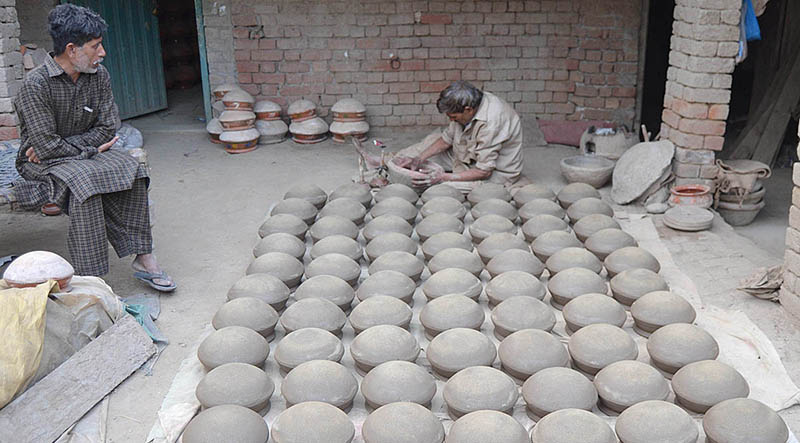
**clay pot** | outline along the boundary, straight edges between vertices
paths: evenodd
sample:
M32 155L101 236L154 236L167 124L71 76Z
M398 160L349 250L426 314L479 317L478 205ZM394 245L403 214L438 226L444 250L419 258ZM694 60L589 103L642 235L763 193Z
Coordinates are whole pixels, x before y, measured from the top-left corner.
M417 242L402 234L393 232L389 232L376 237L367 244L365 251L367 256L370 261L374 261L382 255L392 251L403 251L416 256L418 247Z
M329 404L315 401L308 401L290 407L276 417L272 426L271 440L275 443L301 443L316 442L337 443L351 443L356 432L354 426L346 414L339 409Z
M368 269L370 275L385 270L395 270L407 276L416 282L418 281L424 269L424 263L415 256L405 251L390 251L373 260Z
M477 251L481 259L484 263L488 263L493 258L501 253L510 249L517 249L525 251L530 251L530 248L524 240L516 235L509 233L497 233L489 236L483 240L477 248Z
M503 371L520 381L526 380L531 376L544 369L551 367L569 367L570 357L565 346L556 338L548 332L535 329L525 329L513 333L507 336L499 345L498 352Z
M326 254L333 253L344 255L354 261L359 262L363 256L364 251L357 241L349 237L341 235L331 235L316 242L310 250L310 258L314 260Z
M764 201L752 204L741 204L721 201L716 209L726 222L732 226L742 226L750 224L757 216L759 212L766 206Z
M640 268L648 269L656 273L660 272L660 265L657 259L647 251L639 247L624 247L613 252L606 257L604 261L604 265L610 277L613 277L626 270Z
M266 443L269 437L269 431L266 423L258 413L242 406L231 404L226 404L213 407L202 411L187 424L183 432L182 441L186 443L201 443L206 442L210 439L218 436L226 440L244 443Z
M366 117L366 107L360 102L352 98L345 98L336 102L330 109L334 120L340 122L353 122L364 121Z
M370 372L373 368L387 361L399 360L413 362L417 359L420 349L417 339L405 329L391 325L378 325L365 330L355 337L350 346L350 353L358 369L366 373Z
M707 411L703 419L703 429L707 437L707 442L712 443L728 442L733 443L741 443L761 441L768 442L786 442L789 438L789 430L783 419L771 408L756 400L741 398L737 398L724 401L716 405Z
M252 111L253 109L255 100L250 94L240 89L233 89L224 95L221 100L226 110Z
M224 97L224 95L231 91L235 89L242 89L238 85L229 83L225 83L214 88L213 87L212 93L215 99L220 100Z
M466 201L466 197L460 191L449 185L444 183L440 183L427 188L421 195L422 202L425 203L436 197L450 197L462 203Z
M617 439L614 432L605 420L589 412L578 409L564 409L552 413L537 422L531 434L532 443L570 443L574 442L591 443L616 443Z
M426 336L431 338L446 330L457 328L461 328L480 329L485 319L485 315L482 308L474 301L465 296L456 294L450 294L433 299L426 304L420 313L419 318L422 325L425 329Z
M232 300L247 297L252 297L260 299L264 301L277 311L283 310L290 294L289 288L278 278L272 275L259 273L248 275L238 280L229 290L227 294L227 300Z
M227 363L212 370L201 379L196 388L196 397L204 409L227 404L241 406L258 412L268 407L270 398L274 391L275 387L269 376L261 369L245 363Z
M375 201L379 202L392 197L402 198L412 204L416 204L419 197L417 193L410 187L402 184L394 183L386 186L381 189L375 195Z
M336 235L343 235L355 240L358 236L359 230L355 223L348 219L340 216L331 216L322 216L309 228L309 232L314 242L316 242L326 237Z
M654 368L644 363L631 360L624 360L609 364L595 375L594 382L602 405L615 412L620 412L637 403L649 400L666 400L670 392L669 385L665 378Z
M494 198L486 199L474 205L471 210L471 214L474 220L477 220L485 215L493 214L502 216L512 222L515 222L518 216L517 209L507 201Z
M289 333L278 342L275 349L274 358L282 371L287 372L305 362L315 360L327 360L339 362L343 356L344 348L340 339L328 331L317 328L304 328Z
M507 218L496 214L487 214L474 221L469 228L470 235L474 243L478 244L484 239L490 235L498 233L504 233L517 234L517 228L515 224Z
M693 232L710 229L713 223L714 215L710 210L694 206L678 206L667 210L664 214L663 221L665 225L673 229L684 231Z
M267 121L276 121L280 120L281 114L281 109L280 105L271 101L263 100L255 103L254 106L253 111L256 115L258 120Z
M293 235L285 233L273 233L260 240L253 250L253 254L255 258L270 252L280 252L288 254L300 260L304 256L306 249L306 244Z
M303 264L297 259L287 254L279 252L270 252L256 258L248 267L246 271L246 275L255 274L267 274L275 276L283 282L287 287L292 288L296 287L299 283L304 271Z
M533 297L539 300L543 300L546 294L546 290L543 284L533 275L520 271L507 271L495 277L487 284L485 289L489 302L490 307L496 305L512 297L521 296Z
M329 128L327 123L320 118L316 117L310 119L301 121L293 120L289 127L289 131L292 135L292 140L300 144L312 144L321 142L326 139Z
M339 363L327 360L313 360L301 364L290 371L281 383L281 395L285 398L287 407L309 401L316 401L323 402L344 410L350 407L358 390L358 383L350 371Z
M274 329L278 321L279 316L275 309L266 302L260 299L251 297L235 298L227 302L217 311L212 320L212 326L217 330L230 326L242 326L253 330L261 335L269 341L274 335Z
M566 216L566 211L556 203L548 199L534 199L529 201L519 209L519 214L524 224L534 217L541 215L550 215L561 220Z
M497 351L493 342L486 336L479 331L466 328L454 328L442 332L431 341L426 350L426 356L434 371L445 378L449 378L458 371L472 366L491 366L497 356Z
M689 302L682 297L667 291L655 291L644 295L634 302L631 306L631 314L635 323L634 330L642 335L646 337L651 333L663 326L674 323L692 323L696 317L696 312Z
M398 166L395 162L395 158L394 158L385 163L387 165L389 182L394 183L403 184L411 187L415 189L422 190L413 184L413 179L427 177L428 172L419 172L422 171L431 171L444 172L443 167L437 163L430 160L427 160L421 164L420 169L417 171L412 170Z
M288 132L288 126L281 120L256 120L255 127L258 131L260 135L258 143L262 145L279 143L285 140Z
M652 364L663 371L672 374L687 365L699 361L716 359L719 354L719 347L715 339L706 331L694 325L682 323L675 323L658 328L647 340L647 348Z
M394 297L382 295L375 295L359 303L352 311L349 316L349 321L355 332L357 334L370 327L385 324L398 326L408 330L412 317L412 310L406 303L399 299Z
M445 435L444 427L437 417L429 410L415 403L402 402L391 404L381 407L368 416L363 424L362 433L365 443L400 442L413 435L413 441L421 443L442 443Z
M252 111L227 110L222 112L218 120L225 131L235 131L253 128L255 122L256 116Z
M369 186L365 184L351 183L347 183L336 188L330 195L329 201L341 198L351 198L361 203L366 208L370 208L372 205L372 196Z
M541 214L532 217L522 225L522 231L525 237L526 241L531 242L535 241L538 237L546 232L555 231L562 231L569 232L569 225L562 219L549 214Z
M429 260L439 252L442 250L450 248L459 248L469 251L473 250L472 242L465 236L459 233L451 232L440 232L429 237L422 245L422 249L425 259Z
M584 327L574 333L570 338L568 345L568 349L575 367L588 374L597 374L600 370L617 361L634 360L638 357L638 348L633 339L621 328L607 324L593 324Z
M273 233L287 233L295 236L303 242L305 239L305 235L308 230L308 225L299 217L289 214L280 214L278 215L269 217L259 228L258 235L263 238Z
M681 185L670 187L670 196L668 202L669 206L695 206L703 208L709 208L713 203L713 197L710 187L705 185L697 184L695 185Z
M316 275L304 281L296 290L294 296L295 300L301 300L311 298L320 298L325 299L333 303L345 312L349 311L350 307L355 295L353 288L344 280L337 276L329 275Z
M511 271L518 271L527 273L539 279L544 271L544 264L530 252L517 249L511 249L502 252L492 258L486 266L486 268L492 279L503 273Z
M413 228L410 224L400 217L393 215L382 215L371 220L364 226L362 233L365 239L368 243L382 234L387 233L398 233L410 237L413 232Z
M339 198L328 202L320 211L319 214L320 217L331 216L337 216L345 218L357 225L361 225L367 212L365 207L359 202L350 198Z
M698 429L693 419L682 409L674 404L658 400L651 400L636 404L628 408L618 417L615 427L616 432L622 443L649 443L657 441L681 443L696 443L698 439ZM652 427L648 424L658 424Z
M593 186L583 183L571 183L562 188L557 195L557 199L562 208L566 209L573 203L584 198L601 198L600 193Z
M430 237L443 232L452 232L460 234L464 231L464 225L462 221L451 215L443 213L435 213L426 217L417 224L416 229L417 234L422 242L427 241Z
M602 270L602 264L596 256L586 249L578 247L567 247L558 251L548 258L545 264L552 277L562 271L571 268L584 268L599 274Z
M288 307L281 316L280 323L284 330L288 333L306 328L318 328L339 335L346 322L346 316L338 306L332 302L328 300L320 298L306 298L297 301Z
M220 122L218 118L213 118L207 123L206 128L207 132L209 133L210 141L217 144L221 144L222 143L219 138L224 129Z
M475 187L467 196L467 200L474 206L484 200L495 198L503 200L508 202L511 201L511 196L507 189L503 185L490 182L483 182Z
M476 301L480 295L483 289L481 281L475 276L466 270L457 268L447 268L433 274L426 280L422 286L422 291L429 300L452 294L456 294L465 296Z
M556 195L549 187L538 184L529 184L517 190L517 192L513 195L513 199L517 207L520 208L525 204L534 199L546 199L554 201L556 200Z
M568 302L563 308L563 316L565 320L568 332L574 332L588 325L606 323L622 328L627 319L627 315L623 306L613 299L605 294L593 293L588 293L577 297Z
M327 201L328 197L324 190L315 184L309 183L302 183L292 186L285 194L283 199L294 198L300 198L304 199L315 206L318 209L322 209Z
M197 357L208 371L225 364L237 362L249 364L261 368L269 354L269 344L265 338L253 330L242 326L228 326L213 332L204 339L198 348Z
M608 204L597 198L588 197L574 202L567 210L567 215L573 224L577 222L582 218L588 215L595 214L603 214L613 218L614 213L612 208Z
M447 268L456 268L465 269L477 277L483 271L483 263L476 253L457 248L450 248L441 251L428 262L428 267L431 273L435 273Z
M444 443L482 443L493 441L508 443L530 443L527 431L519 422L509 415L498 411L488 410L478 410L478 411L467 414L455 421L450 429Z
M610 280L610 288L615 299L624 305L629 306L643 295L656 291L665 291L670 290L663 278L658 274L648 269L638 268L632 268L618 274Z
M33 251L24 254L15 259L6 269L3 274L3 278L10 287L19 288L34 287L51 280L56 280L61 291L71 290L70 283L74 273L74 268L63 257L48 251Z
M278 214L289 214L294 215L302 219L307 225L313 223L317 215L317 210L315 206L304 199L296 198L290 198L278 202L273 208L270 214L274 216Z
M723 401L735 398L747 398L750 392L749 385L743 376L733 367L715 360L705 360L688 364L677 371L672 378L672 386L675 393L677 403L692 411L699 413L705 413L713 406Z
M541 301L533 297L521 296L515 296L507 299L500 303L492 310L491 319L494 326L494 333L497 338L501 340L505 337L515 332L525 329L538 329L549 332L555 325L556 319L551 309Z
M753 188L753 190L742 199L734 192L726 193L722 191L719 195L719 200L723 202L750 204L756 204L764 198L766 191L760 181L757 181Z
M410 305L416 286L415 282L406 275L394 270L386 270L370 274L359 286L356 292L356 296L362 302L373 296L382 295L397 298Z
M339 143L345 143L349 135L361 141L367 141L367 135L366 135L370 128L369 124L365 121L349 122L342 122L334 120L330 126L330 133L331 131L333 141Z
M406 220L409 224L413 224L417 216L418 211L414 205L405 199L397 197L389 197L377 203L371 208L370 213L371 217L378 217L382 215L396 215Z
M586 248L595 255L598 259L603 260L610 254L615 251L627 247L634 247L639 245L632 236L619 229L613 228L607 229L603 229L595 233L585 241Z
M569 247L581 247L582 245L573 233L562 231L548 231L538 236L531 245L531 250L538 259L545 262L554 254L562 249Z
M294 122L300 122L312 119L312 118L316 117L316 105L311 101L302 99L304 100L298 100L290 104L287 110L290 118Z
M255 129L250 129L227 131L227 130L220 135L220 140L223 144L226 152L233 154L250 152L256 149L258 140L260 136L259 132Z
M583 217L577 222L575 224L573 228L577 237L580 241L585 242L589 237L598 232L605 229L621 229L620 225L611 217L605 214L601 214L591 214Z
M422 367L410 362L394 360L386 362L377 366L365 375L361 383L361 390L367 405L373 408L378 408L384 405L397 402L413 402L424 406L429 405L435 394L437 389L434 378Z
M553 412L565 409L576 409L591 411L599 399L593 383L580 373L567 367L549 367L538 371L526 380L522 387L522 395L527 407L527 412L529 416L537 421Z
M463 221L467 211L462 202L451 197L446 197L445 196L432 198L422 205L420 212L423 217L427 217L434 214L441 213L453 216Z
M504 412L510 412L518 398L518 390L516 384L511 377L492 367L476 366L461 370L452 376L444 386L443 395L450 416L456 418L471 412L486 410Z
M605 158L592 155L580 155L562 159L560 163L561 171L564 176L569 183L584 183L596 188L600 188L604 186L611 177L615 164L615 162Z
M573 299L585 294L594 293L606 294L609 291L605 280L596 273L590 270L583 268L571 268L561 271L556 275L549 279L547 286L551 296L551 304L557 309L563 309L563 306L568 303Z

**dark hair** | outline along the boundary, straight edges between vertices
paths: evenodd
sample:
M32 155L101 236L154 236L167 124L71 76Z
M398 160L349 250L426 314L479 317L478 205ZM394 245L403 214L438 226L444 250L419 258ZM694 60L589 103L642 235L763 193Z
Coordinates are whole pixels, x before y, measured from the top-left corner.
M470 83L465 81L455 81L442 91L437 102L437 108L440 113L458 113L463 112L466 107L477 109L481 102L483 95L482 91Z
M49 32L53 41L53 49L56 56L64 52L68 43L72 43L77 46L83 46L86 42L100 37L108 28L107 23L100 15L88 8L69 4L61 4L52 9L48 15L49 25Z

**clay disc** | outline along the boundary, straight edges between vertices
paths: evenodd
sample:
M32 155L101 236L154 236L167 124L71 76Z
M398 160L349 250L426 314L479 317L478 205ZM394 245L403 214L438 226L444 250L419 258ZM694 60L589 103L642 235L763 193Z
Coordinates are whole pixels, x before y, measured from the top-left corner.
M541 330L533 329L524 329L508 335L500 344L498 352L502 366L503 371L521 381L526 380L532 375L546 368L553 367L567 367L570 361L570 357L565 346L559 340L549 333Z
M281 394L286 400L288 406L308 401L318 401L330 404L341 409L349 408L358 390L358 384L355 378L349 370L339 363L327 360L312 360L301 364L290 371L284 379L281 385Z
M201 405L206 408L227 404L239 405L258 412L266 408L269 404L270 398L274 391L275 387L269 376L262 370L252 365L244 363L228 363L217 367L206 374L198 384L196 390L196 396Z
M512 204L505 200L494 198L484 200L473 206L470 212L474 220L477 220L486 215L492 214L501 216L512 222L516 221L518 217L518 211Z
M527 241L532 242L541 235L546 232L555 231L562 231L569 232L569 225L562 219L549 214L541 214L539 215L535 215L522 225L522 231Z
M532 219L541 215L549 215L562 221L566 215L566 212L563 208L553 201L548 199L534 199L519 208L519 215L523 222L526 223Z
M444 427L437 417L429 410L419 404L408 402L400 402L382 406L369 415L363 423L362 434L365 443L442 443L445 435Z
M572 443L576 442L587 443L616 443L617 439L614 432L605 420L587 411L580 409L563 409L552 413L541 419L534 427L531 435L532 443Z
M593 324L609 324L620 327L624 325L627 319L627 315L624 308L615 300L605 294L593 293L589 293L577 297L568 302L563 308L563 315L569 332L574 332L586 326Z
M594 374L614 362L625 360L635 360L638 355L638 348L633 339L621 328L607 324L593 324L580 329L571 336L568 345L569 352L576 367L589 374Z
M382 295L375 295L359 303L352 311L349 316L349 321L355 332L357 334L370 327L385 324L393 325L408 329L412 316L412 311L410 307L400 299L394 297Z
M737 398L724 401L716 405L707 411L703 419L703 428L709 442L724 443L739 443L768 442L783 443L789 439L789 430L783 419L773 410L759 401L745 398Z
M307 224L299 217L289 214L279 214L270 217L261 225L258 232L260 237L262 238L274 233L287 233L295 236L304 241L306 232L309 229Z
M440 232L429 237L422 245L423 254L426 260L430 260L435 255L442 250L450 248L459 248L469 251L473 251L473 245L469 238L459 233L451 232Z
M665 291L670 290L663 278L658 274L648 269L640 268L635 268L622 271L610 280L610 285L611 291L615 299L624 305L630 306L634 302L642 296L648 293L656 291Z
M389 197L382 201L375 204L370 211L371 217L377 217L388 214L397 215L413 225L418 213L417 208L411 203L399 197Z
M548 187L540 184L529 184L519 189L513 196L514 201L519 208L531 200L541 198L556 201L556 194Z
M228 404L213 407L202 411L187 424L182 437L182 443L203 443L219 441L234 441L244 443L266 443L269 437L269 430L265 421L259 414L247 408L238 405Z
M466 200L465 196L460 191L449 185L441 183L428 188L422 193L421 198L424 204L436 197L448 197L453 198L462 203Z
M357 239L359 230L355 223L348 219L343 217L330 215L321 217L310 227L309 232L314 242L316 242L326 237L336 235L343 235L352 239Z
M622 443L650 443L654 442L697 443L699 432L693 419L681 408L671 403L657 400L652 400L639 403L628 408L618 417L615 427L616 432Z
M338 277L331 275L317 275L303 282L296 290L294 296L295 300L301 300L309 298L320 298L325 299L333 303L345 312L349 310L355 294L353 288L345 281Z
M255 258L270 252L281 252L292 256L300 260L304 256L306 249L305 243L293 235L286 233L273 233L261 239L252 251Z
M610 277L612 278L621 272L629 269L640 268L648 269L656 273L660 272L660 265L657 259L647 251L639 247L624 247L609 254L604 261L604 265Z
M605 229L621 229L619 223L612 218L612 217L605 214L590 214L580 219L573 227L576 235L580 241L584 242L595 233Z
M401 198L408 201L413 204L415 204L420 196L410 187L406 185L398 183L394 183L383 187L375 194L374 198L376 202L380 202L388 198L394 197Z
M329 404L315 401L310 401L295 405L287 409L274 419L271 436L274 443L351 443L355 434L355 427L346 414L339 409Z
M603 214L613 218L614 213L612 208L606 203L598 198L591 197L578 200L571 204L567 210L567 215L573 224L577 222L584 217L593 214Z
M366 208L370 208L372 205L372 196L369 185L354 183L346 183L335 189L330 195L328 199L330 201L340 198L350 198L355 200L362 204Z
M305 328L290 333L283 337L278 343L275 349L274 357L280 368L286 372L305 362L313 360L328 360L337 362L341 360L344 350L341 340L330 332L317 328Z
M371 219L365 226L362 232L366 241L369 242L380 235L391 232L398 233L411 238L413 231L413 227L406 221L400 217L393 215L386 215Z
M365 207L362 204L355 200L350 198L340 198L328 202L319 213L320 218L328 216L339 216L347 219L358 225L362 224L367 211Z
M432 274L447 268L458 268L466 270L476 276L479 276L483 269L483 264L478 255L472 252L457 248L450 248L441 251L428 262L428 268Z
M232 300L244 297L252 297L260 299L268 303L277 311L282 310L285 306L290 294L290 290L281 280L274 276L267 274L251 274L239 279L229 290L227 294L227 299Z
M481 281L467 270L456 268L447 268L433 274L423 283L422 290L428 299L432 299L451 294L455 294L462 295L477 301L483 289Z
M558 309L562 309L564 305L573 299L585 294L592 293L599 293L604 294L608 292L608 288L605 280L596 273L584 268L570 268L562 271L549 279L547 286L551 296L551 304Z
M572 247L581 247L582 245L573 233L562 231L549 231L538 236L531 244L531 249L537 258L544 262L551 256L563 248Z
M390 251L373 260L368 269L370 275L386 270L395 270L407 276L416 282L419 281L421 275L424 269L424 265L422 261L415 256L405 251Z
M631 360L613 362L595 374L594 383L601 401L604 406L616 412L620 412L637 403L649 400L665 400L670 393L668 381L654 368L642 362Z
M288 198L277 203L272 209L271 214L273 216L280 214L289 214L297 216L307 224L313 223L316 217L318 210L314 205L304 199L296 198Z
M429 405L435 394L437 389L434 378L423 368L411 362L395 360L383 363L377 366L364 376L361 385L361 391L365 398L367 404L374 408L397 402L412 402L422 405Z
M485 320L485 315L483 309L474 301L462 295L452 294L442 296L429 301L423 308L419 315L419 320L425 329L426 335L433 337L446 330L456 328L462 328L479 329Z
M270 252L255 259L247 268L246 274L267 274L275 276L283 282L287 287L291 288L297 286L301 278L304 271L303 264L297 259L287 254L279 252Z
M273 336L275 327L278 321L279 315L269 304L260 299L252 297L242 297L227 302L217 311L212 320L212 326L218 330L230 326L241 326L254 330L268 340Z
M641 333L646 336L655 331L662 326L674 323L692 323L696 317L696 312L689 302L679 295L666 291L655 291L644 295L634 302L631 306L631 314L634 320L637 332Z
M507 189L502 185L490 182L483 182L467 194L467 200L474 206L484 200L495 198L507 201L511 201L511 196Z
M521 296L533 297L539 300L543 300L546 294L545 286L533 275L520 271L507 271L493 278L486 286L485 290L491 306L498 304L512 297Z
M557 200L563 208L568 208L573 203L583 198L588 198L590 197L599 199L601 197L599 191L590 185L583 183L572 183L563 187L557 194Z
M491 319L494 326L494 333L497 338L501 339L512 333L525 329L537 329L549 332L554 327L556 320L553 311L541 301L533 297L521 296L515 296L507 299L498 305L492 310Z
M520 237L514 234L508 233L497 233L489 236L483 240L477 248L477 251L484 264L488 263L490 260L501 253L510 249L519 249L525 251L530 251L528 244Z
M572 268L584 268L589 270L598 274L602 271L602 264L598 258L591 252L581 247L568 247L560 250L549 257L545 264L551 275L551 277L564 270Z
M374 261L383 254L393 251L403 251L416 256L418 245L416 241L400 233L391 232L382 234L376 237L369 242L365 249L367 257L370 261Z
M325 330L334 334L339 334L346 321L346 316L337 305L328 300L320 298L305 298L297 301L288 307L281 316L280 323L286 332L289 333L305 328L317 328Z
M511 271L518 271L530 274L538 279L540 278L544 270L544 264L530 252L517 249L512 249L502 252L494 256L485 267L493 279L503 273Z
M461 234L464 230L464 225L462 221L452 215L443 213L435 213L426 217L416 225L416 232L422 242L424 242L432 236L444 232L453 232Z
M613 228L607 229L603 229L595 233L585 241L585 247L594 254L601 260L604 260L608 255L617 250L626 247L634 247L639 245L632 236L619 229Z
M723 401L734 398L745 398L749 396L750 390L748 383L738 371L730 366L716 360L705 360L688 364L676 372L672 379L672 386L675 393L677 402L693 412L704 413L710 408Z
M269 344L265 338L251 329L239 326L229 326L215 331L206 337L200 345L197 352L198 358L207 370L211 370L224 364L229 363L239 362L261 367L269 354Z
M518 388L513 379L501 371L491 367L483 366L476 366L461 370L452 376L445 384L443 392L443 397L451 416L455 418L479 410L491 410L503 412L510 412L518 398Z
M415 282L407 276L399 272L392 270L386 270L370 274L359 286L355 294L361 302L371 297L378 295L383 295L397 298L407 303L411 303L416 287Z
M354 338L350 347L350 352L358 368L366 373L385 361L400 360L414 362L421 350L417 339L406 330L392 325L378 325L365 330Z
M441 213L452 216L462 221L463 221L467 211L462 202L451 197L435 197L426 202L421 208L420 212L423 217L426 218L435 214Z
M647 350L653 365L662 370L671 374L691 363L704 360L715 360L719 354L719 347L715 339L706 331L694 325L682 323L674 323L660 328L651 335L647 342Z
M465 368L476 366L491 366L497 355L497 351L493 342L486 336L480 332L473 329L463 328L455 328L444 331L432 339L426 350L426 357L435 371L444 377L448 377Z
M310 251L310 258L313 260L330 253L336 253L344 255L357 262L363 257L363 249L357 241L349 237L340 235L333 235L324 238L314 244Z
M477 244L490 235L498 233L507 233L516 234L518 230L516 225L507 218L496 214L488 214L482 216L474 221L469 228L469 232L473 242Z
M599 399L593 383L580 373L567 367L550 367L538 371L526 380L522 387L522 394L527 406L528 414L538 419L554 411L573 408L591 411Z
M492 442L515 443L530 443L527 431L519 422L509 415L501 412L488 410L482 410L466 414L454 422L446 438L445 443L483 443Z
M293 198L300 198L304 199L315 206L318 209L322 208L326 202L328 197L324 190L315 184L301 183L291 187L284 195L284 199Z

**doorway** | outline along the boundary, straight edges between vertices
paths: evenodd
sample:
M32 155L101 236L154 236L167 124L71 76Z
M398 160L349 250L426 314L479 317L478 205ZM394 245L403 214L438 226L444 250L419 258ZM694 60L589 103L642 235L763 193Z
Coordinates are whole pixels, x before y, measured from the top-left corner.
M649 6L647 24L645 61L641 115L641 121L650 133L656 134L660 131L666 86L667 72L669 65L670 39L672 35L673 15L675 5L673 1L649 0Z

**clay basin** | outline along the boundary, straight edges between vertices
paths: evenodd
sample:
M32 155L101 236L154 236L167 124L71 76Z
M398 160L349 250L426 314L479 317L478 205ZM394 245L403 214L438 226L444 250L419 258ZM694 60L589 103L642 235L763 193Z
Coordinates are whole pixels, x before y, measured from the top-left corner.
M709 208L713 202L713 197L709 186L697 184L699 185L687 185L675 186L670 189L669 206L697 206L703 208Z
M428 173L437 170L443 170L442 166L430 160L425 161L420 167L420 171L414 171L406 168L402 168L397 165L393 159L387 162L389 181L392 183L398 183L406 185L413 188L416 188L412 181L415 178L422 178L426 177Z
M743 226L752 223L765 204L763 200L753 204L741 204L721 201L716 209L726 222L732 226Z
M601 157L586 155L563 158L560 164L562 173L569 183L579 182L588 184L596 188L600 188L606 184L611 176L615 165L611 160Z

